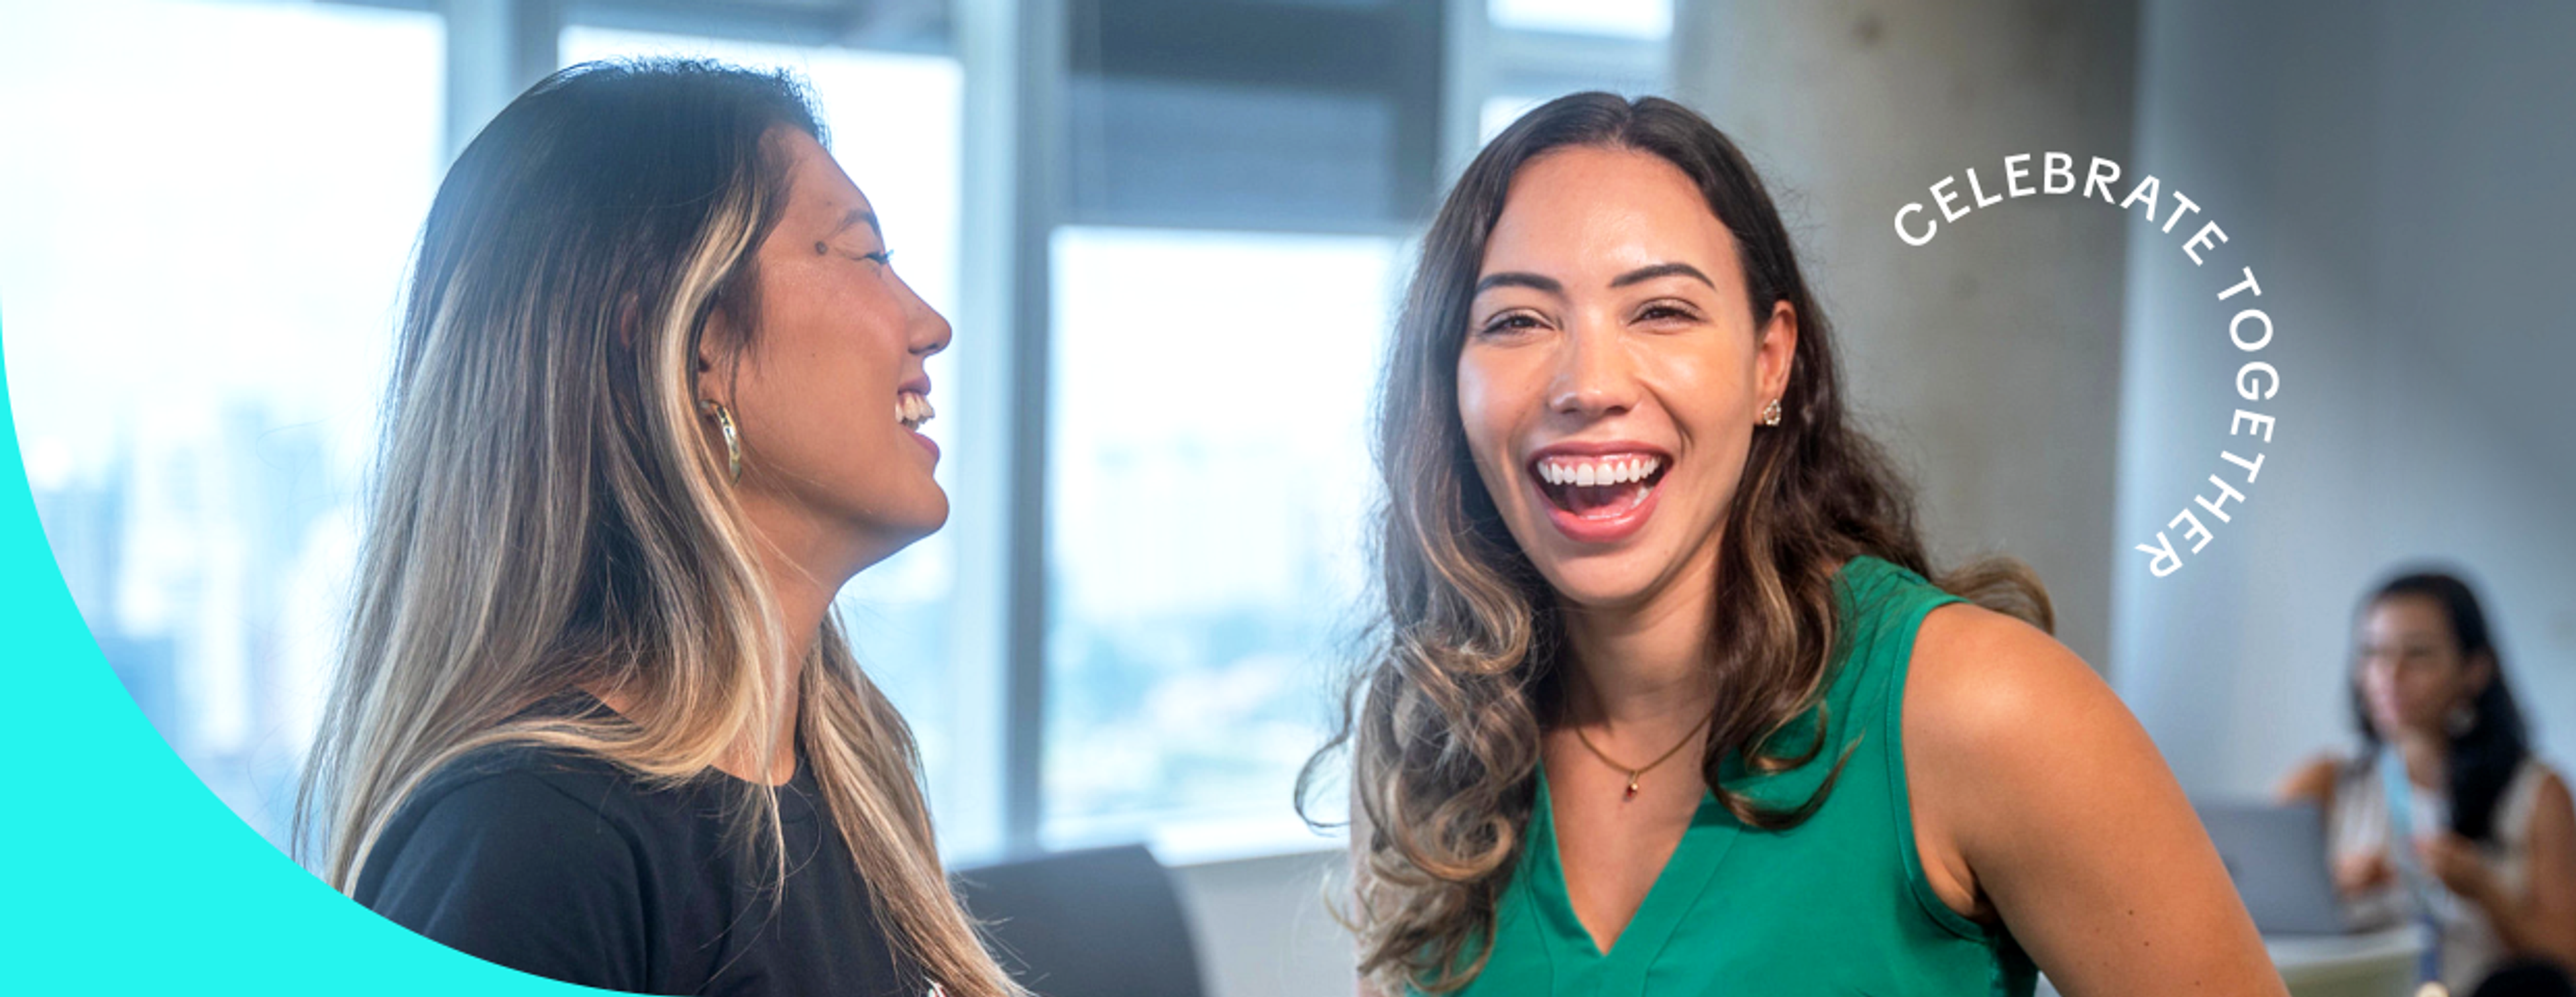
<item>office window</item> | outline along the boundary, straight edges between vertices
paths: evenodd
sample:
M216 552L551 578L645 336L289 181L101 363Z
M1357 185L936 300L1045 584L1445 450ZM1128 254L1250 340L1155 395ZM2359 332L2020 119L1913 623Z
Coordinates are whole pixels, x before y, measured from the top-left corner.
M8 392L40 515L70 588L109 663L171 746L236 813L281 842L336 637L356 542L358 479L374 448L374 417L408 254L439 177L443 28L432 14L337 6L118 1L14 6L0 41L0 233L0 297L6 297Z
M1488 15L1496 26L1515 29L1659 40L1671 33L1671 0L1488 0Z
M1365 431L1402 248L1391 238L1072 227L1059 230L1053 243L1055 329L1050 430L1048 695L1042 836L1051 847L1146 837L1172 858L1217 849L1313 844L1290 810L1293 774L1324 736L1333 679L1365 579L1359 541L1374 481Z
M1480 107L1478 143L1480 147L1489 142L1504 129L1524 115L1554 98L1531 97L1515 95L1499 95L1486 99Z

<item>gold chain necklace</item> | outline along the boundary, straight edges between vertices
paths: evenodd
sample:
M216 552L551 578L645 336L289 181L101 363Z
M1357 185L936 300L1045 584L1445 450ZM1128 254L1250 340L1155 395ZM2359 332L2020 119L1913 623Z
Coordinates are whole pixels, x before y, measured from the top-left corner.
M1601 761L1625 773L1628 777L1622 801L1632 799L1639 793L1639 781L1643 774L1675 756L1713 721L1713 712L1705 717L1674 746L1644 766L1632 767L1613 759L1590 741L1578 724L1572 728L1580 743Z

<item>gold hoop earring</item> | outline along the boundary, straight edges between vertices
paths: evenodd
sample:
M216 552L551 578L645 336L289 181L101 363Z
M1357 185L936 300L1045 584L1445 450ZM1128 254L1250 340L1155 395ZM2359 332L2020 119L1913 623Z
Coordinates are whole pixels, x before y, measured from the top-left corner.
M741 473L741 452L737 428L729 410L723 404L710 400L700 400L699 409L702 414L714 418L718 424L726 450L729 480L738 484Z
M1760 425L1771 427L1779 426L1782 421L1782 410L1779 400L1776 398L1769 401L1762 410L1760 416Z

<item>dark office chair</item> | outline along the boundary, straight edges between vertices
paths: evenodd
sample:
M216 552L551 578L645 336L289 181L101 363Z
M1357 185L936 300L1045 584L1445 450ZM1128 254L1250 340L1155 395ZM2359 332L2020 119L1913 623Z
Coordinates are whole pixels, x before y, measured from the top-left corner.
M1048 854L1038 858L961 870L952 877L967 911L984 923L1000 963L1024 985L1044 997L1203 997L1204 991L1193 942L1171 875L1140 845Z
M2565 967L2550 961L2527 958L2506 963L2478 985L2469 997L2576 997L2576 978L2571 978Z

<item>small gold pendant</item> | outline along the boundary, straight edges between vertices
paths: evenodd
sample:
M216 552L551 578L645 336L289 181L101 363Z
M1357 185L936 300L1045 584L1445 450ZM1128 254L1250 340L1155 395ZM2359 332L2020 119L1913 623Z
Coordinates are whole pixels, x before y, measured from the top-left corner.
M1642 774L1642 770L1630 772L1628 780L1623 797L1623 801L1632 799L1639 793L1639 780Z

